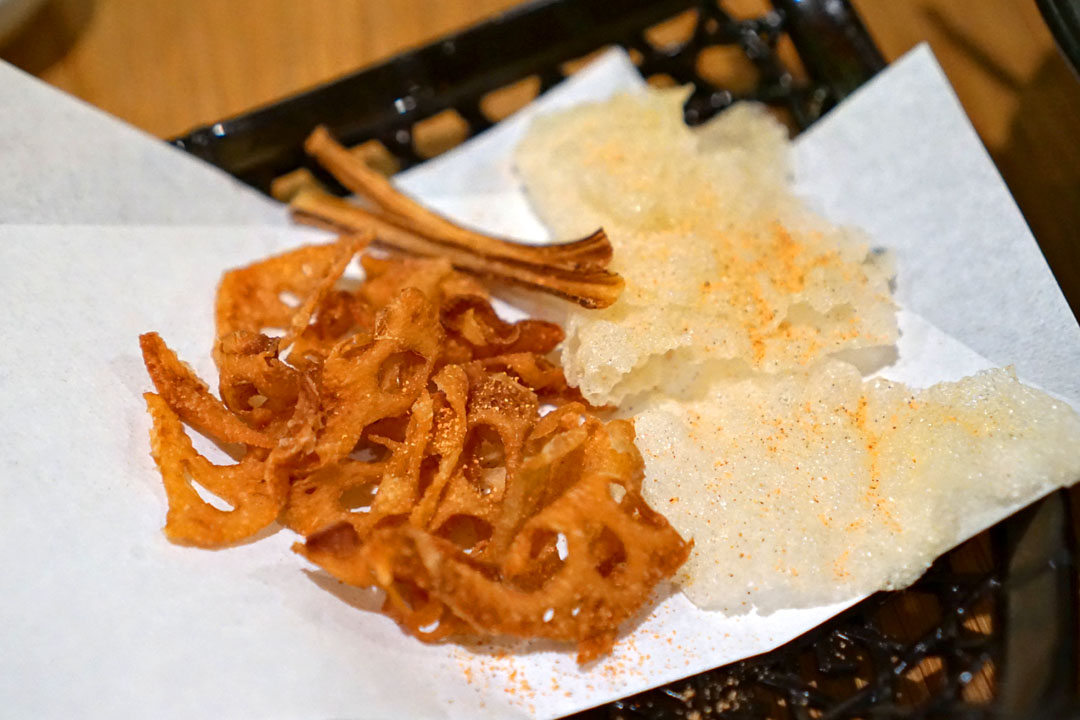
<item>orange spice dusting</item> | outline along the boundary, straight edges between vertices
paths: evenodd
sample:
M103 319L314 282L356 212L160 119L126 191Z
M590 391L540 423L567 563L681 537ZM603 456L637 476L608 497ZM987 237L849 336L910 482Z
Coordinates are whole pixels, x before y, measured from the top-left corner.
M888 502L880 493L881 476L879 439L869 426L867 420L867 410L868 398L864 393L859 399L857 408L854 414L854 420L856 427L865 438L864 443L869 457L869 482L865 499L874 511L880 513L885 521L895 532L899 533L903 530L890 511Z
M833 564L833 571L837 579L843 579L849 575L849 573L846 569L846 564L850 554L850 550L845 550L840 557L835 560Z
M655 672L659 663L668 669L689 665L696 654L694 649L688 649L678 644L679 632L676 628L660 631L642 628L619 639L616 653L584 673L579 667L553 668L553 673L536 674L532 659L519 653L529 648L530 643L515 643L500 650L499 643L483 644L483 652L455 649L453 656L465 680L479 692L500 692L510 704L534 714L544 698L572 698L582 688L587 693L604 692L623 687L628 678L648 679ZM667 646L667 650L657 656L653 649ZM529 681L530 672L534 681L539 680L539 690Z
M818 269L831 270L846 276L853 275L840 253L834 250L820 251L795 237L779 223L773 223L768 231L734 233L729 230L713 233L711 238L718 278L701 283L698 302L708 304L725 303L732 313L732 322L745 332L754 365L760 367L768 363L771 348L795 346L799 348L798 362L804 365L816 359L824 348L860 337L861 329L854 317L847 320L851 328L846 331L832 330L825 342L820 341L821 329L805 327L794 328L778 312L785 313L787 302L798 302L797 295L806 289L808 273ZM815 245L822 242L820 233L811 233L806 240ZM865 284L866 278L860 274L858 279Z
M781 269L774 282L789 293L801 292L805 285L805 271L798 266L797 259L805 250L804 246L795 241L784 227L778 223L774 223L773 228L776 245L776 256Z
M754 360L759 365L763 363L765 358L765 341L760 337L753 337L752 335L751 343Z

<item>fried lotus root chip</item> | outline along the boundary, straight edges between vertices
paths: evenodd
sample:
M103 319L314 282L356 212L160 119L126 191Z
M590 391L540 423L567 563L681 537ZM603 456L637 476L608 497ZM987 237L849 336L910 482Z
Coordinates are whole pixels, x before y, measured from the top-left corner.
M686 559L691 548L662 517L649 508L639 493L643 463L633 444L633 428L628 421L616 421L606 426L592 418L582 423L564 422L548 429L550 437L538 438L539 448L524 461L523 475L533 475L532 508L536 511L525 521L499 564L481 564L452 542L421 529L408 526L378 530L363 541L350 526L338 525L312 536L297 550L348 584L381 586L387 593L387 610L410 632L423 640L433 640L430 628L416 624L418 619L450 627L440 638L464 625L476 634L547 638L578 643L578 662L585 663L611 650L618 627L644 605L656 584L671 575ZM559 536L566 538L567 552L564 560L555 548ZM559 462L577 452L577 463Z
M294 545L294 550L321 566L342 582L359 587L380 587L387 593L381 610L413 635L426 642L434 642L452 637L478 634L476 629L459 617L439 598L414 582L407 574L398 572L387 564L377 565L367 561L372 549L389 549L383 538L396 538L402 531L408 534L415 532L441 543L449 543L414 528L381 529L374 532L375 544L364 544L356 530L349 523L340 523L308 537L306 543Z
M220 338L215 344L214 358L219 371L219 392L226 407L250 425L274 435L280 434L281 427L291 416L299 398L301 378L297 371L278 358L280 339L240 330Z
M473 374L503 372L514 378L542 398L564 398L574 401L580 401L579 394L568 386L562 369L542 356L529 352L522 352L490 357L474 361L467 366L469 372Z
M389 456L384 459L366 460L347 459L324 467L309 476L297 479L290 488L290 497L283 519L288 527L305 535L341 522L349 523L363 537L375 526L402 523L419 500L421 468L434 417L434 404L430 395L424 391L414 403L407 418L403 437L399 440L377 435L369 435L369 440L384 447Z
M443 334L435 308L420 290L406 287L377 316L374 336L356 334L338 344L323 363L320 389L326 421L316 451L322 466L338 462L351 452L368 426L385 418L395 417L407 411L425 389L438 357Z
M268 458L269 472L283 476L289 481L296 477L308 474L317 464L318 459L315 452L319 433L324 425L324 415L315 383L310 377L302 376L299 383L297 401L292 413L284 424L284 428Z
M248 538L277 519L308 538L297 550L347 583L385 589L385 612L426 642L456 636L516 635L576 642L582 663L610 649L619 626L646 602L654 586L685 561L689 547L640 497L641 462L629 423L604 424L589 415L559 368L544 357L564 338L558 326L539 321L505 322L494 313L487 290L440 258L399 260L361 257L367 280L355 288L338 281L362 241L303 248L227 274L218 290L216 360L221 401L153 334L142 339L147 366L160 395L146 395L153 421L152 446L170 500L165 533L175 541L213 548ZM184 430L183 421L225 442L243 442L247 451L236 465L216 466L196 452ZM202 499L200 486L233 507L222 511ZM263 328L284 328L283 338L267 337ZM540 402L556 407L541 418Z
M424 258L386 259L365 255L360 260L365 273L365 281L360 290L361 296L375 307L384 307L405 288L419 289L433 304L441 306L448 294L455 295L465 293L487 298L487 293L476 281L455 271L448 260L441 258Z
M424 524L414 523L416 527L425 527L437 535L455 540L462 548L469 549L474 559L488 561L501 547L502 535L496 530L503 500L521 466L525 441L538 415L539 405L535 394L506 374L478 374L468 377L469 391L465 414L466 433L457 456L457 467L448 476L433 513Z
M458 470L459 459L463 451L468 428L467 409L469 381L465 372L460 366L450 365L443 368L431 379L437 390L433 398L434 410L432 431L422 468L430 474L430 478L422 477L421 482L426 483L421 498L411 512L409 522L415 527L428 527L443 497L446 487Z
M308 245L226 273L218 289L215 311L217 337L221 338L239 330L260 334L265 328L276 328L286 332L281 346L286 347L306 328L315 309L341 276L350 261L370 240L366 237L347 237L336 242L322 245Z
M327 293L318 306L310 323L294 340L289 357L290 364L301 370L317 371L335 344L350 334L362 333L369 334L373 333L376 310L356 292L341 290L332 290Z
M440 258L409 259L394 261L364 255L360 261L368 278L359 293L373 306L383 306L406 287L417 288L440 309L440 321L447 334L443 355L444 362L456 363L499 355L530 353L541 355L551 352L565 336L558 324L528 318L514 323L507 322L498 317L491 305L489 294L475 279L454 270L448 260Z
M211 395L208 386L196 376L192 369L180 360L157 333L147 333L140 336L140 344L146 368L157 391L162 399L182 420L222 442L235 443L268 448L273 445L272 438L247 425L219 400Z
M554 323L532 319L524 319L514 323L507 322L498 317L490 303L485 297L461 295L444 302L442 310L442 323L449 333L460 337L472 347L474 357L479 358L518 353L530 353L544 355L552 351L564 338L563 330Z
M207 548L218 547L248 538L274 522L285 502L287 479L272 469L256 450L249 450L238 464L229 466L214 465L194 449L179 417L159 395L147 392L144 396L152 418L151 443L152 455L161 472L169 504L164 534L171 540ZM191 483L197 483L232 506L232 511L221 510L203 500Z
M433 523L445 535L451 535L453 528L442 528L456 517L472 517L492 526L490 541L475 549L474 558L486 560L498 556L505 548L510 538L500 520L505 513L505 499L514 492L523 461L526 441L538 416L539 402L534 393L503 372L470 379L471 387L467 410L468 434L462 455L462 480L457 488L452 486Z

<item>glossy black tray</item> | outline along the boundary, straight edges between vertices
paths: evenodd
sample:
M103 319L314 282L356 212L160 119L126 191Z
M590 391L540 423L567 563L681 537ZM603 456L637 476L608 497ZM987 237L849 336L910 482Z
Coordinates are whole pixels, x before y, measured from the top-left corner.
M699 89L687 104L687 120L697 123L745 96L787 109L802 129L884 66L882 58L846 0L775 0L775 9L758 17L736 21L714 2L687 0L540 0L495 17L481 25L395 57L383 63L249 113L205 126L173 141L178 146L266 192L274 178L307 163L300 145L315 124L325 124L347 145L378 139L398 160L402 170L422 160L414 144L413 129L420 121L452 108L468 123L470 135L492 125L480 106L485 95L522 78L537 74L541 92L565 78L565 63L614 43L635 51L643 76L666 74L679 83L694 83ZM739 47L760 73L755 87L740 95L709 85L695 64L700 51L711 46ZM690 37L673 46L654 47L646 29L689 8L697 8L700 17ZM810 81L799 83L774 50L784 33L793 40Z
M541 0L496 17L476 27L272 105L195 130L173 143L267 193L274 178L308 165L300 144L315 124L324 124L349 145L377 139L403 169L422 161L413 130L424 120L453 109L474 135L493 124L482 108L484 96L523 78L536 75L540 91L562 80L572 60L614 43L629 49L644 77L662 76L697 87L684 110L688 122L701 122L738 99L753 97L783 111L796 129L805 128L884 66L884 61L847 0L775 0L756 17L734 17L713 0ZM577 720L680 718L870 719L875 718L1080 718L1077 700L1077 590L1071 496L1059 491L941 558L915 586L903 592L880 593L777 650L579 714ZM700 72L699 54L714 46L738 49L755 67L756 83L739 91L714 85ZM659 44L649 29L674 15L696 13L684 38ZM781 44L795 49L797 69Z
M1080 0L1037 0L1038 6L1060 49L1080 80Z

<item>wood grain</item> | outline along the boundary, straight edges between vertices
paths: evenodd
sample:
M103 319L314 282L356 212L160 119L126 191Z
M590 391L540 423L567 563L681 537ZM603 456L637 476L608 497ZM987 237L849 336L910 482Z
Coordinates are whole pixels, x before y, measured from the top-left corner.
M929 42L969 116L1018 203L1076 315L1080 315L1080 82L1067 66L1032 0L904 0L900 2L853 0L886 57L891 60L923 41Z
M326 81L474 23L517 4L517 0L392 0L320 0L313 2L279 0L52 0L21 35L0 52L0 56L34 73L46 81L160 137L176 136L195 126L233 115Z

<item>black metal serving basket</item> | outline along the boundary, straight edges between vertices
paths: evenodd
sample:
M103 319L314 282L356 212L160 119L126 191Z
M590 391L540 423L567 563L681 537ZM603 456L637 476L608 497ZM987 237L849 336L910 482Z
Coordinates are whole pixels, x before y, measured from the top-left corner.
M396 168L404 169L428 157L417 132L426 120L453 112L466 137L497 122L485 100L528 77L534 94L561 82L582 57L613 44L627 48L644 77L653 82L692 83L696 89L684 109L689 124L701 122L739 99L756 99L776 109L796 131L806 128L886 65L848 0L774 0L755 15L736 14L721 0L540 0L493 18L476 27L397 56L381 64L263 108L195 130L173 143L267 193L274 179L304 167L326 180L305 158L301 142L315 125L324 124L349 145L378 141ZM1076 553L1070 494L1061 491L1020 512L939 559L919 582L903 592L881 592L776 650L578 714L580 720L668 718L1080 718L1078 701ZM710 52L737 58L747 70L736 84L706 69L701 60Z

